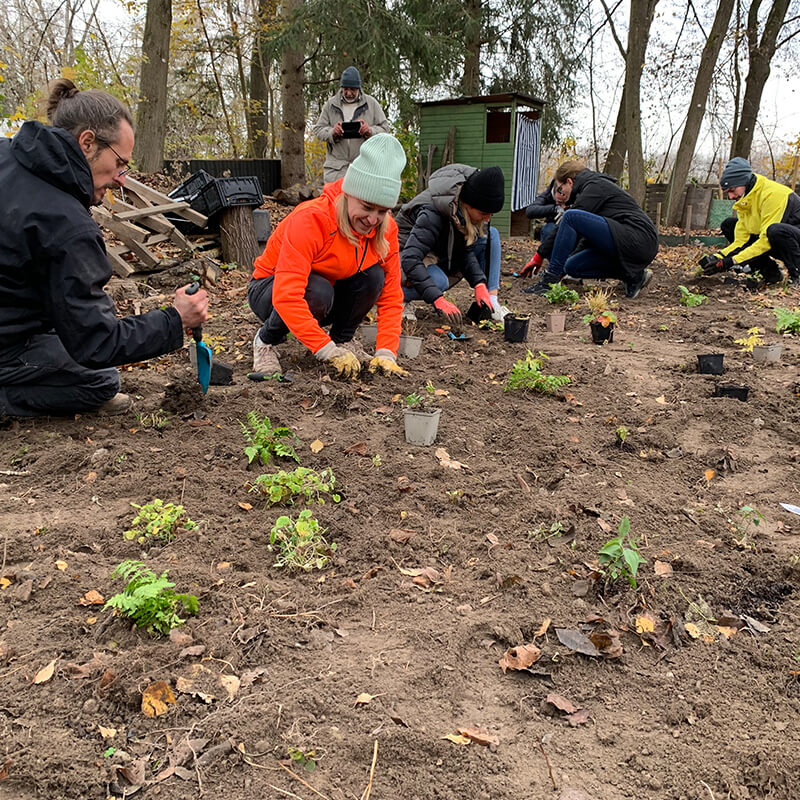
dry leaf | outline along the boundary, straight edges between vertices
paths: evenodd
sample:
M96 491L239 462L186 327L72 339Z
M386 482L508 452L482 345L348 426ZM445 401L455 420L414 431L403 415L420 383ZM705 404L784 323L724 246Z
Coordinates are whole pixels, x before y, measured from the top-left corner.
M249 503L240 501L237 504L240 508L247 511L252 510L253 506Z
M345 449L344 452L346 454L353 454L362 456L366 454L366 442L357 442Z
M493 545L497 545L499 544L499 540L497 536L496 535L492 533L488 533L487 535L486 533L486 539Z
M390 538L395 541L402 544L407 543L418 534L414 531L405 529L391 529L389 533Z
M362 693L357 696L355 703L355 706L361 705L365 705L370 704L374 696L367 693Z
M654 572L656 576L663 577L669 577L673 575L673 570L672 566L668 562L664 562L656 560L654 566Z
M551 624L551 618L546 618L542 623L539 628L534 635L534 639L545 634L549 628Z
M650 614L646 614L637 615L635 619L635 626L637 634L652 633L655 631L655 621Z
M455 744L460 745L469 745L472 740L465 736L457 734L446 734L443 738Z
M571 727L576 727L579 725L584 724L590 720L590 709L582 708L571 714L567 715L566 719Z
M98 725L98 730L101 735L103 739L107 739L112 738L117 735L117 730L114 728L105 727L101 725Z
M701 632L697 625L693 623L685 623L685 630L692 638L697 639L701 637Z
M711 481L715 475L715 471L714 470L709 468L705 470L704 475L707 482Z
M56 568L61 571L65 571L68 567L68 563L62 560L57 560L55 563Z
M57 659L55 659L39 670L34 677L33 684L38 685L49 681L53 676Z
M600 652L588 637L579 631L570 629L558 629L557 627L556 632L557 637L561 643L570 649L588 656L599 656Z
M458 728L458 733L476 743L485 746L495 746L499 745L499 739L489 734L485 729L477 728Z
M12 581L9 578L5 577L0 577L0 589L4 589L11 585Z
M313 453L318 453L324 448L325 444L319 439L315 439L310 445L310 448Z
M610 534L613 530L612 526L602 518L598 517L597 522L600 527L603 531Z
M733 627L718 625L714 626L714 627L728 639L732 638L737 632L737 629Z
M435 455L439 462L443 467L458 470L463 468L466 469L470 469L467 465L452 459L444 448L436 448Z
M525 669L538 660L541 654L540 648L533 644L522 645L508 649L501 659L498 662L504 673L509 669L520 670Z
M666 405L667 401L664 395L661 395L655 399L655 402L659 404Z
M101 605L105 602L103 596L95 590L89 590L77 603L82 606Z
M579 707L575 706L570 700L556 693L549 693L546 697L545 702L553 706L557 709L567 714L572 714L579 710Z
M175 705L176 701L175 697L169 685L166 681L161 680L154 683L147 687L142 694L141 709L145 716L152 717L157 717L165 714L168 710L168 705Z

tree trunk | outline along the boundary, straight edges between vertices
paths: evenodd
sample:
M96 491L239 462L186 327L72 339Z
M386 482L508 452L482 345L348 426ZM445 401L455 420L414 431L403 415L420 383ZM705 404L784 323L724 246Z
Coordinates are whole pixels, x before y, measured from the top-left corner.
M658 0L631 0L629 32L626 61L625 94L625 109L628 159L629 193L643 207L645 196L645 176L641 133L640 85L650 29Z
M663 219L667 225L680 225L682 210L680 200L689 172L705 110L708 96L719 52L727 30L735 0L720 0L712 27L701 55L692 96L663 208Z
M465 0L464 8L465 13L464 44L465 48L464 63L464 71L461 84L461 91L463 96L476 96L480 94L480 64L481 42L481 19L482 13L481 0Z
M777 48L777 39L789 7L789 0L774 0L769 12L760 41L758 41L758 29L751 26L757 25L757 16L753 10L757 11L760 4L754 0L748 19L748 37L749 67L739 123L732 137L731 157L738 156L749 159L755 127L765 84L770 74L771 61Z
M282 98L281 172L281 187L287 188L296 183L305 183L305 156L304 152L305 108L303 96L304 74L304 57L301 51L286 49L283 55L281 70ZM304 0L285 0L283 7L283 17L289 19L294 12L302 7Z
M142 49L143 59L140 83L140 97L137 112L137 128L133 159L138 169L144 172L156 172L163 169L167 108L167 81L169 62L169 50L172 16L172 0L148 0Z
M220 238L222 257L226 263L235 263L241 267L247 269L251 268L254 260L261 252L257 240L252 208L248 206L236 206L222 210L220 218Z
M612 141L608 151L604 168L604 172L609 174L618 179L622 176L627 148L626 112L626 96L624 86L623 89Z
M246 112L249 119L250 140L248 144L248 152L251 157L265 158L269 144L268 138L269 124L269 93L268 89L270 57L267 51L266 35L269 22L273 19L275 12L275 0L259 0L257 17L250 68L250 97Z

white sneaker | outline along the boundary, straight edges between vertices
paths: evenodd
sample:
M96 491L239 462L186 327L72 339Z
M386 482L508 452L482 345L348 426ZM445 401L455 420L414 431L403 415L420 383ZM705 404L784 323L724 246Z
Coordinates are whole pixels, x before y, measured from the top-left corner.
M113 416L125 413L131 408L132 400L129 395L122 393L117 393L111 398L96 409L94 413L100 416Z
M416 310L413 302L408 302L404 304L404 307L402 317L403 320L413 321L417 321Z
M491 319L496 322L503 322L505 316L509 313L509 309L503 305L499 305L494 307L492 312Z
M265 373L269 375L282 372L281 364L278 358L276 346L264 343L257 332L254 338L253 347L253 372L260 373Z

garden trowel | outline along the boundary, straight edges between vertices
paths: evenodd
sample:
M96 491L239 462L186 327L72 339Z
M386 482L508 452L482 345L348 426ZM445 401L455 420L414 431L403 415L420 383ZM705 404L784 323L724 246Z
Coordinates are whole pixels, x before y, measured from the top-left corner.
M197 375L203 394L207 392L211 376L212 360L212 350L202 340L202 326L196 326L188 332L193 336L195 356L192 361L196 362ZM186 294L190 295L195 293L199 290L200 286L199 282L195 282L186 289Z

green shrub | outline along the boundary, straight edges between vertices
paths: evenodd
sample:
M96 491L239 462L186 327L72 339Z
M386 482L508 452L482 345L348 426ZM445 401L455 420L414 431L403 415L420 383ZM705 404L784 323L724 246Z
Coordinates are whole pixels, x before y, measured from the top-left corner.
M197 528L197 524L187 516L182 505L177 505L155 498L153 501L141 506L131 502L131 506L140 510L133 520L131 529L124 532L124 538L131 540L136 539L140 544L144 544L148 539L158 539L166 543L173 541L178 529L189 531Z
M328 543L324 537L325 530L311 514L309 509L301 511L296 521L287 516L282 516L277 519L271 531L269 549L276 554L275 566L306 571L325 568L330 561L330 557L337 547L335 543Z
M301 466L290 472L282 471L272 474L263 474L257 477L248 491L259 494L266 499L269 505L291 505L298 500L302 502L325 504L324 496L328 494L334 502L340 502L341 496L334 491L336 480L333 472L329 467L320 472Z
M287 440L293 439L299 442L298 438L285 426L272 426L271 420L267 416L261 417L256 411L250 411L247 416L247 425L239 421L248 446L243 450L248 459L248 463L252 463L257 457L263 465L268 465L272 456L292 459L299 463L299 459L293 447Z
M630 522L628 517L624 516L619 524L618 536L611 539L599 550L597 558L600 572L605 578L608 583L614 583L621 578L625 578L633 588L637 587L636 577L639 566L646 561L639 553L636 541L630 537Z
M527 351L525 358L518 361L514 364L505 384L504 390L509 391L521 389L530 389L545 394L553 394L562 386L570 383L570 378L566 376L556 376L546 375L541 372L541 368L548 357L541 351L538 357L534 357L531 351Z
M776 330L779 333L787 332L791 334L800 333L800 308L796 308L792 310L778 307L774 309L777 321Z

